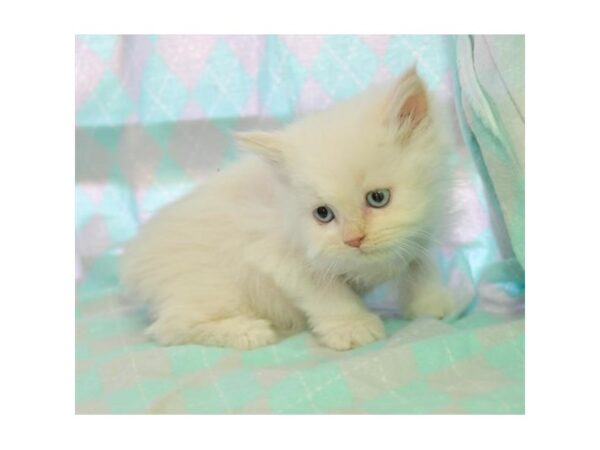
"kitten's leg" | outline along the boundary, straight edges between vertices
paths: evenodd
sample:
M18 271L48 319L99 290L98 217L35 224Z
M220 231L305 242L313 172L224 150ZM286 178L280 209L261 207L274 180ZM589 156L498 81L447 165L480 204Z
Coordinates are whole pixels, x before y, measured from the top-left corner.
M307 315L310 326L320 343L335 350L346 350L367 344L386 337L383 323L377 315L372 313L365 307L360 298L349 286L342 282L334 281L324 286L312 285L305 286L304 295L296 300L296 305Z
M268 319L278 334L283 337L288 337L306 329L306 315L294 305L281 289L273 282L271 278L263 276L259 272L251 271L247 280L246 278L242 284L244 291L248 294L249 306L256 316Z
M148 328L146 333L154 340L163 345L195 344L225 347L231 347L239 349L251 349L275 343L280 339L268 320L257 318L250 315L241 315L219 318L208 318L195 315L190 316L163 312L153 324Z
M178 278L164 279L159 289L155 291L159 296L153 305L156 321L147 329L147 334L162 345L195 344L249 349L271 344L279 340L279 336L272 326L271 322L260 317L250 308L245 299L245 293L227 278L219 278L223 272L206 270L200 278L197 273L182 273Z
M287 254L282 256L274 253L265 253L252 260L256 268L269 277L272 281L285 295L292 302L294 306L305 314L309 325L321 344L336 350L346 350L364 345L383 338L385 334L383 323L377 315L370 312L362 302L361 298L344 282L336 279L325 281L321 280L308 270L302 255Z
M408 271L409 296L405 305L404 317L411 319L423 316L428 316L440 319L446 317L453 312L455 305L453 297L449 289L442 284L439 273L432 262L427 257L411 262Z

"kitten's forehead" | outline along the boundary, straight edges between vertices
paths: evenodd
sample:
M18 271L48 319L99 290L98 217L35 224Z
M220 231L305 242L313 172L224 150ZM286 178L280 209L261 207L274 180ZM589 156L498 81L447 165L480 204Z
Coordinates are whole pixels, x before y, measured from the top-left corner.
M318 195L328 201L345 202L360 202L364 196L365 189L384 188L393 167L397 164L397 149L391 141L390 129L383 121L379 107L377 90L375 95L360 96L323 112L311 115L293 124L287 131L287 140L290 147L288 154L288 169L300 184L306 185Z
M364 166L375 162L384 156L377 150L384 145L386 140L385 130L382 125L365 117L355 115L349 117L339 118L328 116L313 118L300 124L291 135L291 140L294 147L293 158L296 164L320 167L325 171L346 173L350 171L356 176L363 172Z
M396 163L395 149L384 142L384 137L377 127L364 128L360 130L336 126L312 135L306 134L294 143L297 147L290 167L291 171L321 192L336 196L341 196L345 193L351 193L366 186L376 187Z
M365 194L369 190L390 187L393 174L390 163L384 156L373 155L374 151L366 152L369 156L361 158L335 155L323 152L321 157L317 160L310 158L302 159L295 167L293 174L299 184L309 191L313 202L320 201L341 209L349 213L361 207L364 203Z

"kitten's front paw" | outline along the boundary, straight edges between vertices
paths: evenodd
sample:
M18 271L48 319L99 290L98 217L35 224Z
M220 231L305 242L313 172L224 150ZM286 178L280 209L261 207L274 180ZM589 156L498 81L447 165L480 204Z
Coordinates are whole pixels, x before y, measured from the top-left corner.
M451 293L446 289L442 287L435 287L422 290L418 294L407 306L404 316L409 319L414 319L418 317L433 317L439 319L443 319L453 313L456 307L454 299Z
M383 323L379 317L374 314L369 313L360 316L328 323L316 328L315 331L321 344L327 347L337 350L347 350L365 345L381 339L385 337L385 331Z

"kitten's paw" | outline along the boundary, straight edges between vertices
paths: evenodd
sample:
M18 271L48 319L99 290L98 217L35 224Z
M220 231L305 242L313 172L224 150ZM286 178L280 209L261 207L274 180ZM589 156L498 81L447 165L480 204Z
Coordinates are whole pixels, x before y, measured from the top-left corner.
M279 339L279 335L272 328L269 321L258 319L254 321L238 334L234 335L229 345L234 348L242 350L248 350L276 343Z
M433 317L437 319L443 319L453 313L456 307L454 299L451 293L446 289L442 287L436 287L423 290L408 304L404 314L405 317L412 320L418 317Z
M347 350L365 345L381 339L385 337L385 331L383 323L379 317L374 314L368 313L360 316L325 324L314 330L321 344L335 350Z
M146 334L152 339L161 345L167 346L172 345L195 344L224 347L230 347L243 350L247 350L275 343L279 340L279 336L267 320L244 317L234 317L220 320L196 323L183 321L159 319L147 329Z

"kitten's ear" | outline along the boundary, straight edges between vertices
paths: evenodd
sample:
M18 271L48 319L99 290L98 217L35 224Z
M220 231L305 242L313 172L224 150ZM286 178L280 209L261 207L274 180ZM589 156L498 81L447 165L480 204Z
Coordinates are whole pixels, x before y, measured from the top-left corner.
M279 133L275 132L251 131L253 132L239 132L235 134L237 141L241 146L258 154L270 161L278 164L282 162L283 158L283 141Z
M419 126L424 120L428 119L430 110L427 95L425 84L419 76L414 65L398 80L392 89L387 109L387 121L398 129L402 128L410 132Z

